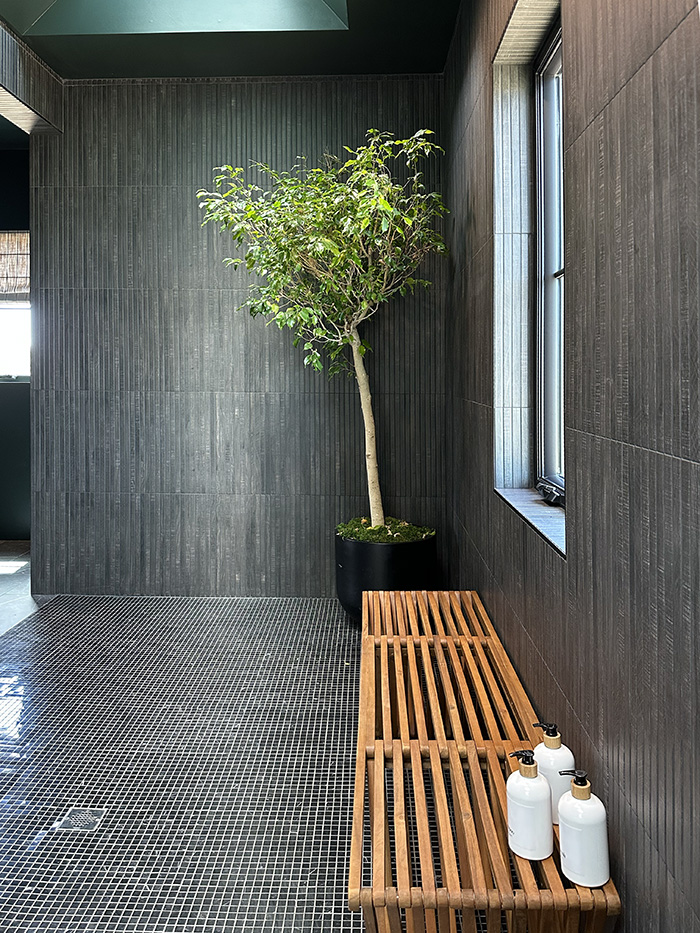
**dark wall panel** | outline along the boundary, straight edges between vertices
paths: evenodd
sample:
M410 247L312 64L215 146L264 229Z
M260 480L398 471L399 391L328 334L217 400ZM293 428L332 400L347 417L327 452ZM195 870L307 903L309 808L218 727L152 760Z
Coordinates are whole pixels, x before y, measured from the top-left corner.
M30 539L30 387L28 383L0 383L0 434L3 444L3 453L0 459L0 539L25 540Z
M29 229L29 158L28 151L16 150L0 150L0 231L23 231Z
M195 190L210 184L213 166L262 160L287 169L303 154L314 164L325 153L360 144L370 126L408 135L423 126L439 130L441 79L439 77L199 81L106 81L66 84L64 135L38 138L32 150L34 272L34 494L33 591L259 595L329 595L334 592L332 542L334 524L366 510L361 420L355 383L347 379L329 380L303 368L303 356L285 334L234 309L246 298L247 278L221 263L233 248L211 225L202 231ZM379 453L388 513L444 527L444 266L434 260L425 273L437 283L432 290L400 302L366 332L376 351L369 360L379 429ZM441 169L434 167L429 182L438 186Z
M491 63L513 1L464 3L446 74L444 133L447 143L452 279L448 286L447 348L449 541L453 585L479 588L542 716L556 720L608 806L613 871L623 896L624 912L619 929L633 933L700 931L700 835L688 813L700 793L698 737L698 607L700 600L698 349L700 328L698 170L700 95L700 20L695 0L617 3L612 0L563 0L566 168L566 381L567 555L565 560L493 492L493 238L493 125L490 110Z

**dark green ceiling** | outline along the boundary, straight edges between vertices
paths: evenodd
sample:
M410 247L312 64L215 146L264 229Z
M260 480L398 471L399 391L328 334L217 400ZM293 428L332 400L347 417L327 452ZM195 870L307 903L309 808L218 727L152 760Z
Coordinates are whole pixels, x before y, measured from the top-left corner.
M460 0L440 0L428 5L422 0L259 0L153 0L0 0L0 19L4 20L40 57L64 78L115 77L174 77L263 75L431 73L442 72Z

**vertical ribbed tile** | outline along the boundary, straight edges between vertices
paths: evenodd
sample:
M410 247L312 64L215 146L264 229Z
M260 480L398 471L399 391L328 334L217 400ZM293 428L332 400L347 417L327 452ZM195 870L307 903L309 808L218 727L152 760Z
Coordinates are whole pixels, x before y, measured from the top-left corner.
M273 595L334 594L333 530L338 521L366 511L361 413L352 380L330 381L306 369L289 336L236 309L247 296L247 276L222 264L233 248L211 225L203 231L195 191L211 183L212 168L224 162L246 166L255 159L286 169L304 154L314 165L324 154L362 143L367 128L378 126L406 136L421 127L440 130L441 83L438 77L363 77L318 79L167 80L67 82L64 137L39 140L32 153L33 204L32 227L35 255L34 466L35 592L109 592ZM369 362L378 422L381 473L387 505L412 520L444 526L444 261L430 261L424 271L434 288L401 301L366 329L374 350ZM441 165L429 170L428 183L439 188Z
M698 449L700 374L698 154L700 20L696 3L677 0L647 4L575 0L564 2L566 283L565 436L567 467L566 561L493 492L491 456L496 448L496 481L516 483L517 473L505 439L532 442L532 426L517 418L517 403L527 397L527 380L517 380L517 353L513 316L505 307L520 282L514 238L531 236L530 228L518 229L519 204L503 198L498 184L518 170L518 136L503 105L505 72L490 65L512 3L463 5L446 72L445 134L453 143L445 182L453 212L449 227L454 279L447 288L448 519L454 586L478 587L541 715L554 718L608 807L612 868L625 907L618 928L625 933L700 931L700 898L696 881L700 844L693 807L700 794L700 760L697 746L699 681L697 607L700 602L700 453ZM474 245L489 239L490 226L466 192L474 167L488 158L494 141L493 263L474 261ZM486 371L479 334L490 331L508 338L492 348L494 404L475 391L476 373ZM478 131L477 101L490 79L494 87L493 111L507 132Z

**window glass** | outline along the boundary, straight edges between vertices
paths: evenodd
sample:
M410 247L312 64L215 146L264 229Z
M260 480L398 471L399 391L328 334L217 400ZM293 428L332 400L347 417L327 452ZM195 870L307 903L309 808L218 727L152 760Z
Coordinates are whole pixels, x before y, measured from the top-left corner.
M29 233L25 231L0 232L0 378L28 377L30 372L31 317L29 300L30 280Z
M559 504L564 503L564 419L563 415L564 325L564 238L563 185L562 92L562 63L561 30L545 46L537 67L537 215L538 223L537 340L537 487L547 500Z
M14 302L8 303L0 301L0 378L7 377L25 377L30 375L31 317L29 302Z

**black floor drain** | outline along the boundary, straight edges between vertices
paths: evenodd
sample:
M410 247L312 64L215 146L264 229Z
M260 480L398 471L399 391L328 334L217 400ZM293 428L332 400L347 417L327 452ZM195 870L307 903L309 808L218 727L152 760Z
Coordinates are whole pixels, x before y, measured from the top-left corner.
M106 809L91 809L72 807L54 828L57 830L90 831L95 830L106 813Z

